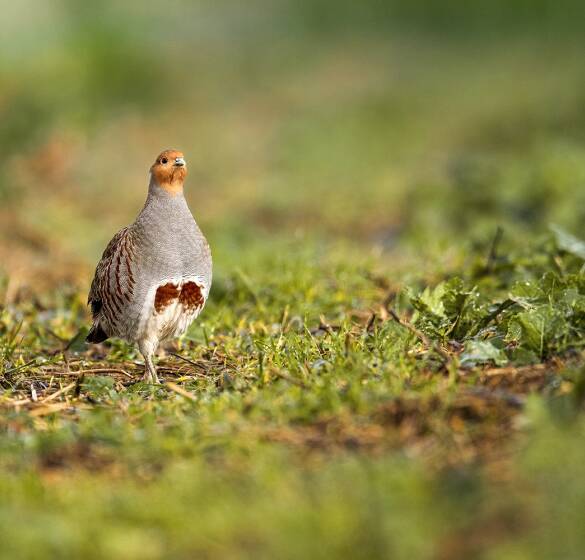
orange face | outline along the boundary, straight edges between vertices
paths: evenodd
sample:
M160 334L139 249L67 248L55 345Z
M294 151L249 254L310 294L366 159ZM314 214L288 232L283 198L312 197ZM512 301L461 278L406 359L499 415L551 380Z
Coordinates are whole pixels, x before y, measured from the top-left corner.
M186 164L184 158L183 153L175 150L164 150L157 158L151 168L151 172L158 185L162 188L173 194L181 191L183 187L183 183L187 173Z

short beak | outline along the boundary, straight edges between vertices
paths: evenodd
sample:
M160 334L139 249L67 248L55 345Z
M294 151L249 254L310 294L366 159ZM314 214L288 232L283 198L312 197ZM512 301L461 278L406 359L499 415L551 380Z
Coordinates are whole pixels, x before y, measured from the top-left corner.
M174 166L181 167L185 166L185 161L183 157L177 157L175 160Z

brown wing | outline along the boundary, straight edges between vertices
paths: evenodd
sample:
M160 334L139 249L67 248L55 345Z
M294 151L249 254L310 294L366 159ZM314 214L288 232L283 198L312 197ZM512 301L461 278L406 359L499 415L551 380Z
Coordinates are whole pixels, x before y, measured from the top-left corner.
M126 304L130 302L135 283L132 271L132 263L135 257L132 231L128 227L123 229L114 236L106 248L97 266L88 297L88 303L91 307L94 324L92 328L96 337L104 339L97 331L101 330L106 337L116 335L117 327L123 315L123 310ZM89 340L92 334L90 330Z

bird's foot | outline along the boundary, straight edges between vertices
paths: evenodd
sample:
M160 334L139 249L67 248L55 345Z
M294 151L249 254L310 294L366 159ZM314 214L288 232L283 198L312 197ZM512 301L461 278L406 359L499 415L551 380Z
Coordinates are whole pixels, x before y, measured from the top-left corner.
M157 375L156 372L152 372L147 369L141 379L142 382L150 384L160 384L160 380L159 380Z

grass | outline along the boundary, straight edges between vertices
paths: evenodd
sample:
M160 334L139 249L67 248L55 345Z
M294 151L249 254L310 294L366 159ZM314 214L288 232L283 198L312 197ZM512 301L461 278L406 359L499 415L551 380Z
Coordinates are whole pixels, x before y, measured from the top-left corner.
M499 558L580 558L585 545L582 470L585 445L583 332L585 327L584 155L582 40L566 15L544 0L530 10L504 2L476 8L450 1L440 14L418 3L356 9L348 3L258 2L244 12L234 5L174 3L167 10L102 3L83 13L66 3L46 12L33 0L27 28L2 38L0 108L5 108L0 138L5 160L0 182L0 558ZM183 339L168 343L157 358L163 386L136 383L144 368L137 350L117 340L90 347L82 343L89 324L86 295L94 264L109 237L136 214L144 198L145 171L155 153L172 144L186 152L190 170L187 198L214 251L214 282L208 307Z
M1 426L1 532L5 557L252 557L414 557L457 557L461 555L538 556L546 545L556 554L583 542L567 528L567 542L547 543L550 512L559 497L543 481L578 473L580 440L583 436L581 330L561 339L541 336L538 355L531 354L532 330L500 345L498 331L526 312L525 306L512 303L478 339L476 325L485 323L477 305L471 318L445 316L436 327L419 303L438 291L409 295L389 287L367 259L305 248L299 256L277 257L270 250L253 269L240 269L220 279L202 324L194 326L183 340L168 346L158 365L166 384L154 387L135 382L141 371L135 350L122 343L88 349L81 342L87 323L81 294L73 292L46 309L33 300L16 303L5 309L2 319L4 365ZM540 271L544 257L566 270L576 257L553 244L529 251L535 263L520 259L507 264L507 284L478 292L490 308L517 278L526 278L531 266ZM554 484L576 507L562 507L554 517L554 525L579 524L579 502L559 481ZM573 287L562 285L562 297L570 297L573 315L580 313ZM498 275L494 270L486 278L493 284ZM576 318L566 315L569 332ZM453 295L442 288L443 303ZM457 283L455 298L466 291ZM446 339L439 331L448 320Z

